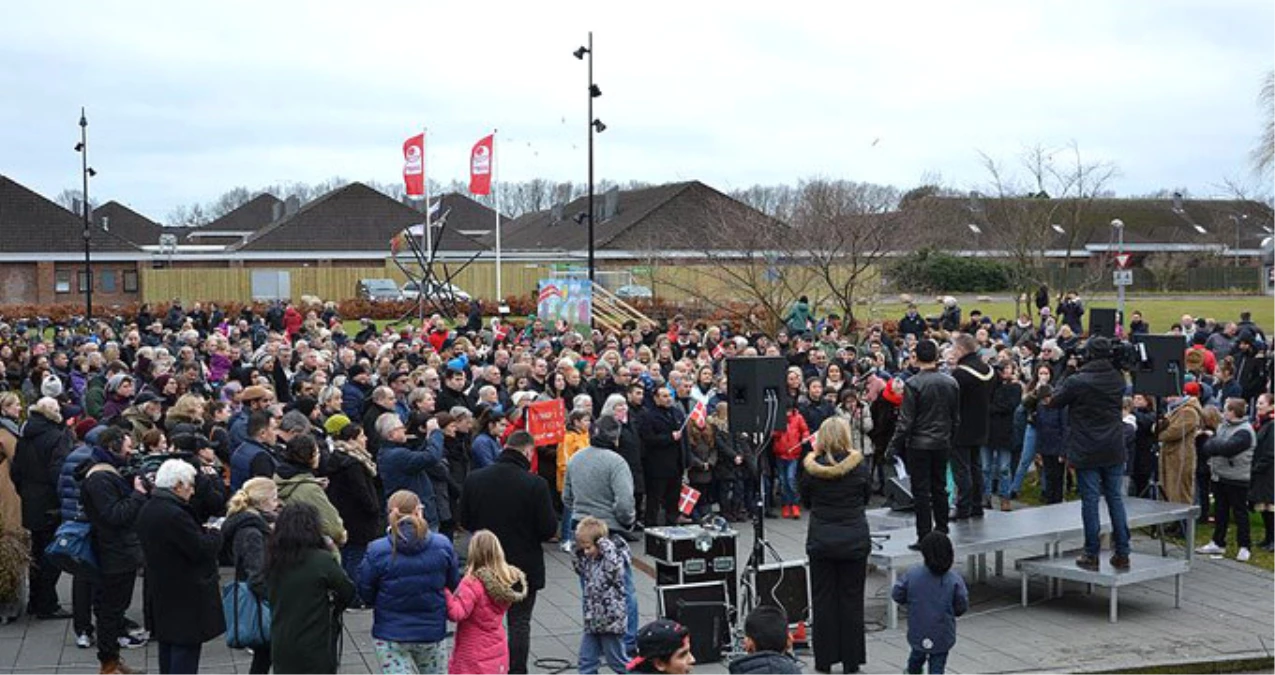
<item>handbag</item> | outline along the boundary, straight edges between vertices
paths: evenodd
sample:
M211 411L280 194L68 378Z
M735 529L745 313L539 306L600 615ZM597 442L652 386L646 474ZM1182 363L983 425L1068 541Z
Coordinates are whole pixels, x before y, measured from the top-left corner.
M70 520L60 524L52 540L44 551L45 560L61 570L74 576L95 576L98 571L98 562L92 546L92 528L89 522Z
M228 647L239 649L269 644L271 640L270 634L271 612L268 602L258 598L246 581L235 581L226 585L222 593L222 603L226 627L225 638Z

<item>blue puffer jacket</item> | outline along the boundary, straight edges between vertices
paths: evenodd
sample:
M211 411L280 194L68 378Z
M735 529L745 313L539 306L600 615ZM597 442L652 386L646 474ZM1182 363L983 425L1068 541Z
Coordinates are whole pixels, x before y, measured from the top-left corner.
M1069 422L1066 410L1041 405L1037 408L1035 425L1037 432L1037 452L1043 456L1062 456L1066 454L1067 441L1069 432Z
M500 442L484 431L476 436L471 447L471 472L493 464L503 451Z
M450 541L442 535L427 532L424 538L418 537L409 522L403 522L393 549L391 543L392 533L370 543L358 573L358 590L360 597L374 609L372 635L377 639L399 642L422 643L437 643L446 638L447 610L444 588L455 590L460 580L457 556Z
M438 460L429 452L424 449L411 449L402 446L386 444L381 447L377 456L378 471L382 481L383 493L387 498L397 491L404 489L413 492L421 501L425 518L432 528L437 528L440 522L432 482L427 471L433 466L438 465Z
M80 483L75 477L75 472L78 467L93 456L93 448L96 444L98 436L106 427L98 425L86 435L85 442L77 446L67 457L64 461L59 472L58 487L61 517L63 521L87 521L80 498Z

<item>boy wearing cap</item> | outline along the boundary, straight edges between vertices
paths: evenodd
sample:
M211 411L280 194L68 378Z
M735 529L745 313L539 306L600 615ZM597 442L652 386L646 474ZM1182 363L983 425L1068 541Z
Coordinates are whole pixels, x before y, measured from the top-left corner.
M691 673L696 659L691 653L689 632L684 626L667 619L658 619L645 625L639 630L637 638L637 654L627 665L629 673L657 673L678 674Z

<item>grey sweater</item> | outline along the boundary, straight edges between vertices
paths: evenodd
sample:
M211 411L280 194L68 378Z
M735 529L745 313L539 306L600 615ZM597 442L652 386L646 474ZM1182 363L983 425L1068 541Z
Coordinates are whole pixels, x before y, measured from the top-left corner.
M564 505L573 511L573 518L578 520L590 515L603 520L611 528L629 529L635 521L635 508L632 475L624 458L613 450L590 446L579 451L571 457L567 466L562 497Z

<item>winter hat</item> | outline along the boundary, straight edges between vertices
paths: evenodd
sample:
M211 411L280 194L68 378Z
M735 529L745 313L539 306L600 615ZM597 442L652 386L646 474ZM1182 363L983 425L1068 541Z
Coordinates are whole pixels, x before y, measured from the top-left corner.
M108 394L116 392L122 386L125 381L131 381L131 377L124 373L118 373L108 379L105 390Z
M86 440L89 433L93 428L97 426L97 421L92 417L85 417L78 422L74 427L74 433L76 438L83 441Z
M63 387L61 381L57 376L50 373L44 376L41 386L41 394L45 397L56 398L62 395L63 391Z
M330 436L334 437L338 435L342 429L351 424L351 420L344 414L336 414L329 417L324 424L324 429Z

